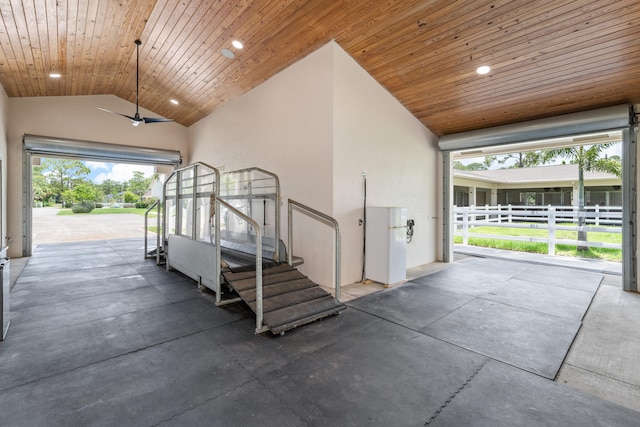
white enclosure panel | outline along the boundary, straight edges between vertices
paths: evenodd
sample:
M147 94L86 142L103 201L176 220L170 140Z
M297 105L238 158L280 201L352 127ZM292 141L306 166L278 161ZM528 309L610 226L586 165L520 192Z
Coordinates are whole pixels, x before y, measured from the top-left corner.
M199 241L173 234L169 235L167 250L167 267L172 268L201 283L210 289L215 291L215 258L216 260L215 246L209 243Z

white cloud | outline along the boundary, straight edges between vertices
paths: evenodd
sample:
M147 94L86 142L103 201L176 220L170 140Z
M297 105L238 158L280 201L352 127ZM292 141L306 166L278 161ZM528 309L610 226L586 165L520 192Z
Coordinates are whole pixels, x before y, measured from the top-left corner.
M99 184L103 183L107 178L108 180L108 174L106 173L100 173L102 174L98 174L93 180L94 183Z
M109 170L111 165L111 164L103 162L91 161L86 161L84 162L86 166L93 170Z
M145 177L151 177L154 173L154 167L147 165L118 164L114 164L111 171L99 174L94 178L94 182L99 184L108 179L118 182L125 182L131 179L135 171L143 172Z

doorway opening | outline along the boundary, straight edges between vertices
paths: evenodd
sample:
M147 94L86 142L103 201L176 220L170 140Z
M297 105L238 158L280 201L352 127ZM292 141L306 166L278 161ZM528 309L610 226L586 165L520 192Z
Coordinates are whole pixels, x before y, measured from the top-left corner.
M117 163L60 158L34 157L32 161L32 244L59 243L101 240L109 240L144 236L144 213L161 196L165 173L156 173L157 167L152 165Z
M170 173L173 169L181 164L181 155L178 151L87 141L29 135L23 135L23 226L22 252L24 257L30 256L34 242L34 230L34 209L44 209L45 200L48 205L54 201L70 215L84 211L95 211L97 206L101 209L136 209L136 201L157 197L161 193L162 175ZM89 222L74 228L93 235L97 241L106 236L114 236L124 225L121 216L112 229ZM132 177L125 180L120 178L115 179L114 170L130 170ZM55 194L48 194L38 188L56 182ZM85 215L85 219L93 217L94 223L101 215ZM153 170L153 178L148 182L149 177L144 174L145 167L148 175ZM155 183L156 191L150 191L151 183ZM144 236L144 227L141 226L139 236ZM43 220L45 227L52 218ZM91 173L95 174L93 179L88 179ZM141 225L145 217L140 216ZM102 182L97 186L96 179ZM104 186L105 180L110 187ZM138 209L143 209L140 203Z
M478 157L478 150L470 152L461 151L452 153L453 189L452 201L454 244L458 251L473 252L473 247L593 259L617 263L622 263L622 214L623 210L622 149L622 132L611 132L587 137L573 137L569 145L566 138L538 144L530 144L513 147L487 147L482 149L483 156Z
M508 147L511 152L527 151L523 146L535 149L532 144L548 145L557 141L567 140L562 145L597 143L598 135L620 132L622 136L622 180L625 184L622 188L622 269L623 289L631 291L638 291L637 271L637 196L636 192L637 180L636 166L637 160L637 114L633 105L620 105L525 122L450 135L441 136L438 144L443 153L443 260L447 262L453 260L453 218L452 211L453 179L452 158L454 152L459 151L467 154L484 155L484 150L496 146Z

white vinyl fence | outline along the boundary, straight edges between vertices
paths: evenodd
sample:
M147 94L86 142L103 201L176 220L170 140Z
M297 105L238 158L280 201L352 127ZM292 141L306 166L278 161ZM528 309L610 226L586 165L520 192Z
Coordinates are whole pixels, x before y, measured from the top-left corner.
M463 244L467 246L469 237L476 237L489 239L547 243L548 247L548 255L555 255L555 245L560 244L564 245L596 247L603 248L622 249L621 243L614 243L561 239L556 239L556 230L579 231L578 221L579 215L583 215L585 219L584 231L588 232L621 233L622 211L622 206L585 206L584 211L580 214L576 206L499 206L461 207L454 206L454 234L462 236ZM547 237L516 236L473 233L474 228L482 226L500 227L516 229L542 229L547 230Z

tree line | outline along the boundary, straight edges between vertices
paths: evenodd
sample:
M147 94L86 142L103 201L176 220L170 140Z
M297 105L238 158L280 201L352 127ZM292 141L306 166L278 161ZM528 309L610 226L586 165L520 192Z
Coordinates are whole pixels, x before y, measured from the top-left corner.
M587 146L574 146L545 150L512 153L501 156L485 156L482 161L473 162L465 165L460 161L454 161L453 168L457 170L476 171L488 170L496 167L500 169L509 168L524 168L540 166L554 162L559 159L563 159L562 163L578 164L579 171L592 171L607 172L621 177L621 160L619 156L603 156L606 150L617 143L604 143Z
M34 202L40 202L45 206L53 204L62 204L67 207L77 203L89 202L94 203L140 203L145 193L149 190L153 177L145 178L143 172L135 171L132 178L124 182L118 182L108 178L98 185L87 178L92 170L81 161L64 159L44 158L40 164L32 167L32 192Z

